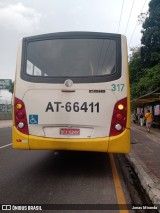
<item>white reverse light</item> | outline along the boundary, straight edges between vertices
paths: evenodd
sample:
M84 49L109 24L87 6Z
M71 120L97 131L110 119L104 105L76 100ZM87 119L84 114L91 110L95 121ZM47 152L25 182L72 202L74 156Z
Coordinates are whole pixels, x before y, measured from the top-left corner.
M122 129L122 125L120 124L116 124L115 127L116 130L120 131Z
M19 122L21 123L18 123L18 126L20 129L24 127L24 123L23 122Z

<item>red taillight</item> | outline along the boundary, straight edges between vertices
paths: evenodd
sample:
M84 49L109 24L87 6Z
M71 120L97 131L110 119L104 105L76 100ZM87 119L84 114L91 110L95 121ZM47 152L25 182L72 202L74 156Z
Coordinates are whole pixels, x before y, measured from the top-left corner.
M113 112L111 125L110 130L110 136L115 136L121 133L125 130L126 126L127 114L127 98L125 98L120 100L115 104Z
M118 113L115 115L117 120L119 120L119 121L123 119L123 115L120 113Z
M14 104L14 111L15 125L18 130L24 134L29 134L28 127L27 119L26 114L25 106L22 100L19 99L15 97Z
M18 119L22 119L25 115L21 112L18 112L16 115L16 116Z

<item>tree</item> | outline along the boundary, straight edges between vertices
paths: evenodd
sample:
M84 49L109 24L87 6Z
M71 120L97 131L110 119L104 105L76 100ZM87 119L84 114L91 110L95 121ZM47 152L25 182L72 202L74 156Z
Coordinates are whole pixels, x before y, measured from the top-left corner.
M141 52L142 66L145 68L153 67L154 66L159 63L160 63L160 22L160 0L151 0L149 4L149 8L148 17L147 16L142 26L143 28L142 32L142 36L141 43L142 43Z
M131 85L131 97L132 99L137 98L145 94L154 90L159 87L160 83L160 63L152 68L146 69L145 70L143 77L140 78L139 81L135 82L132 84Z
M149 4L149 10L146 16L143 14L140 15L141 21L145 18L145 20L143 23L142 28L143 26L141 42L142 46L139 48L134 50L130 59L129 65L130 71L131 93L131 99L137 98L143 95L156 89L160 84L160 0L151 0Z
M132 51L132 56L130 58L129 64L130 78L130 82L131 84L137 82L139 79L142 73L141 72L141 59L140 52L140 48L136 48L132 49L133 53Z

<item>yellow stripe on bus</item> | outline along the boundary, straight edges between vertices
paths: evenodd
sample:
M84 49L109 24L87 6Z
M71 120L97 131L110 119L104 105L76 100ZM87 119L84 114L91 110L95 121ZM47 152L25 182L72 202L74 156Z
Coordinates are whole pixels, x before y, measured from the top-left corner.
M111 164L112 172L115 186L116 194L118 202L118 205L122 205L120 204L126 205L126 201L125 198L121 184L117 169L114 161L113 155L110 152L109 156ZM119 212L122 213L129 213L128 210L121 210L121 208Z

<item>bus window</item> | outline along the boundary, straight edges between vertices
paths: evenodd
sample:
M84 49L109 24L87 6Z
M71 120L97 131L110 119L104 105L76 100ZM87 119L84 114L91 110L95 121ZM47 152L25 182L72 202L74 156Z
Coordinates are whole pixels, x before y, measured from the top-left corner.
M47 73L50 77L59 77L63 76L68 77L92 76L105 75L109 75L117 70L115 69L116 59L116 41L109 39L64 39L58 40L45 40L33 42L29 42L27 46L27 61L39 67L42 71Z

